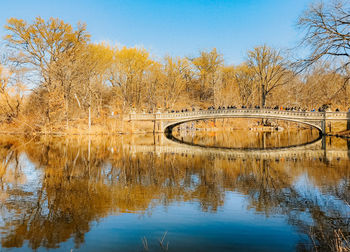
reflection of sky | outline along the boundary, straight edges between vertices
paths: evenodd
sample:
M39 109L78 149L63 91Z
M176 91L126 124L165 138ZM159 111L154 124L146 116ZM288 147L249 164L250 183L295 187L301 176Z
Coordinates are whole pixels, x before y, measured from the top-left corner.
M20 188L23 192L27 192L31 194L31 196L28 195L24 196L12 196L7 200L13 201L17 201L23 197L29 200L28 196L34 199L37 197L36 192L37 192L37 188L41 187L42 175L41 170L37 169L34 164L29 161L27 155L23 152L19 157L18 161L19 165L18 169L20 169L20 178L7 184L8 188L6 189L16 189ZM9 216L9 212L5 212L5 208L0 208L1 210L0 223L1 227L4 223L3 220ZM11 163L7 169L8 172L14 172L14 163ZM45 206L42 207L45 209Z
M256 215L254 210L247 210L245 197L236 193L228 192L225 198L225 204L216 212L203 212L197 202L176 202L167 207L159 206L155 207L150 214L141 215L128 213L117 216L109 216L93 224L92 230L85 235L85 242L78 250L85 251L142 251L142 238L146 237L150 251L159 250L159 239L167 232L164 243L169 242L169 251L192 251L194 247L201 251L294 251L296 243L301 239L300 235L288 225L282 216L268 218L261 214ZM67 251L75 247L72 240L60 244L60 250ZM40 249L37 251L46 251L46 249Z
M220 249L220 251L244 250L246 251L258 249L262 251L292 251L299 238L298 234L288 225L283 217L273 217L267 218L263 215L257 215L254 210L247 210L246 197L237 193L227 192L225 196L225 204L218 208L218 212L203 212L198 202L176 202L166 207L162 206L155 207L149 212L143 215L130 213L107 217L92 225L92 230L85 235L85 242L79 250L86 251L113 251L117 249L121 251L134 251L142 248L141 238L146 236L150 248L159 248L158 241L167 230L165 242L169 242L169 248L178 251L191 251L195 247L202 251L213 251L213 249ZM40 183L42 174L27 158L24 153L20 157L21 168L27 179L22 188L29 192L35 192ZM74 246L73 240L61 243L59 251L70 251ZM20 251L31 250L25 245ZM47 251L42 248L37 251ZM199 179L193 176L194 181Z
M138 248L142 248L141 238L145 236L147 239L150 247L159 248L158 241L166 231L168 232L165 241L169 243L169 249L176 251L193 251L194 247L201 251L231 251L235 250L242 251L254 251L258 250L265 251L293 251L295 244L299 239L298 235L292 228L287 225L283 217L275 217L267 218L263 215L257 215L252 211L246 210L245 198L238 194L234 193L227 193L225 204L217 213L202 212L198 204L193 202L179 203L174 203L166 208L160 206L155 208L150 216L146 215L142 216L131 214L124 214L120 216L111 216L104 219L96 225L94 229L86 235L87 242L80 248L85 251L110 250L118 248L122 251L134 251Z
M26 191L34 192L36 188L40 187L41 185L42 177L43 175L41 170L36 168L34 164L30 162L26 154L22 153L20 157L21 171L25 174L27 181L25 185L24 186L25 189L27 189Z
M307 174L302 174L294 183L294 187L300 196L300 198L303 198L308 201L312 202L320 208L320 210L326 212L331 210L329 209L334 209L340 212L342 216L350 218L350 209L348 205L342 200L337 198L329 192L328 193L327 185L316 186L313 182L309 179ZM339 183L343 183L342 179Z

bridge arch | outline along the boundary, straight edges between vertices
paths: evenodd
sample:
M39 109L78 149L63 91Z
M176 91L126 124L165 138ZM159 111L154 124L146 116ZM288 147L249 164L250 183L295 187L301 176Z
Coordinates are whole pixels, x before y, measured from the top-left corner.
M175 127L188 122L204 120L218 119L229 118L234 118L255 119L272 119L285 121L296 122L296 123L308 125L318 130L321 136L323 132L322 124L316 122L300 120L292 118L280 118L273 116L259 116L253 115L255 116L247 115L214 115L212 116L202 116L194 118L181 119L176 121L170 121L164 124L163 127L165 133L167 134L171 134L174 127Z
M172 131L175 126L187 122L201 120L220 118L239 118L274 119L294 122L302 124L308 125L319 130L322 135L326 135L326 122L335 121L344 121L350 124L349 112L318 112L296 111L286 111L267 109L230 109L207 110L189 111L183 111L179 113L160 112L160 111L151 114L141 113L138 114L133 112L123 117L123 121L130 122L131 130L133 132L135 127L134 122L139 122L144 121L153 122L152 130L149 131L160 133Z

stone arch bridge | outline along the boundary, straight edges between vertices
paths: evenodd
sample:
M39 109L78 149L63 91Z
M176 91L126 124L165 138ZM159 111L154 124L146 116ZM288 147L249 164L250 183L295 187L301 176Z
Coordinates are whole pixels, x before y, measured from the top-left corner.
M329 130L327 127L327 123L333 121L341 121L346 122L346 128L350 130L350 112L311 112L291 111L287 111L264 109L220 109L218 110L203 110L175 113L163 113L159 112L151 114L143 113L131 113L127 116L125 116L123 120L131 123L131 129L135 130L135 122L148 121L154 122L152 132L163 133L161 132L171 133L173 128L176 126L186 122L210 119L231 118L243 118L266 119L274 119L295 122L311 126L319 130L321 134L325 135Z

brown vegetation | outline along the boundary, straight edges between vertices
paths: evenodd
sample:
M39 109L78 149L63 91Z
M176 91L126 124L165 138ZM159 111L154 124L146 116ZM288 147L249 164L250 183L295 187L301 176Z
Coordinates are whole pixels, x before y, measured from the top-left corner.
M92 43L85 25L79 24L75 27L59 19L44 20L38 16L31 24L21 19L10 18L5 26L7 34L4 39L8 46L0 52L3 59L0 66L0 114L1 132L42 132L47 133L94 132L98 127L98 132L110 132L111 127L105 123L108 118L114 117L113 130L123 131L120 118L132 110L142 112L154 112L158 109L165 110L180 110L184 108L202 108L234 105L269 107L282 106L312 109L325 105L334 109L348 110L350 103L350 87L346 85L349 75L348 67L349 63L348 46L350 39L346 32L349 26L347 4L312 5L299 19L299 26L307 31L302 45L311 47L311 54L308 58L292 63L283 51L263 45L255 48L247 52L247 61L237 66L226 65L221 54L214 48L210 51L202 51L194 58L167 57L159 61L152 57L148 51L142 48L117 47L100 43ZM301 72L299 66L303 69L307 66L308 72Z

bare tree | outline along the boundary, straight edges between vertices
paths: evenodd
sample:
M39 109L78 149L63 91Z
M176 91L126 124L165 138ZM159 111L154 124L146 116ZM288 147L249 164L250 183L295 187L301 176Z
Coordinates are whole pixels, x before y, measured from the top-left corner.
M266 102L266 98L272 90L278 87L286 84L290 81L293 76L293 72L289 68L288 63L281 55L280 51L269 47L265 45L263 46L257 47L252 50L248 52L248 57L247 64L252 70L256 76L256 80L260 94L260 106L263 108Z
M240 102L243 105L250 106L254 104L257 104L258 101L257 96L257 87L255 84L255 74L251 68L249 68L246 64L242 64L238 66L237 66L235 70L234 77L236 83L238 87L239 92Z
M209 52L201 51L199 56L190 60L195 68L198 76L198 80L200 84L200 90L199 95L201 101L206 100L213 100L216 87L215 86L219 80L219 69L223 64L223 56L217 52L216 48L214 48Z
M37 72L41 81L39 86L48 93L46 116L50 124L51 118L50 116L51 112L50 108L51 98L57 99L54 94L59 90L53 91L58 86L53 78L53 74L55 70L55 65L64 53L73 53L80 46L88 43L90 36L86 31L85 25L79 24L75 30L70 24L65 23L61 20L52 18L46 21L38 16L33 23L28 23L21 19L10 18L5 26L8 34L5 38L9 47L16 51L15 57L12 58L13 63L23 67L28 67L32 68L33 72ZM56 100L52 102L56 105Z
M300 61L303 70L318 61L327 59L332 60L337 59L337 71L345 72L350 63L350 2L347 0L333 0L329 3L319 2L311 5L299 18L298 22L298 26L300 29L305 31L305 35L301 42L301 46L309 47L310 51L306 58ZM350 78L349 74L347 80Z

